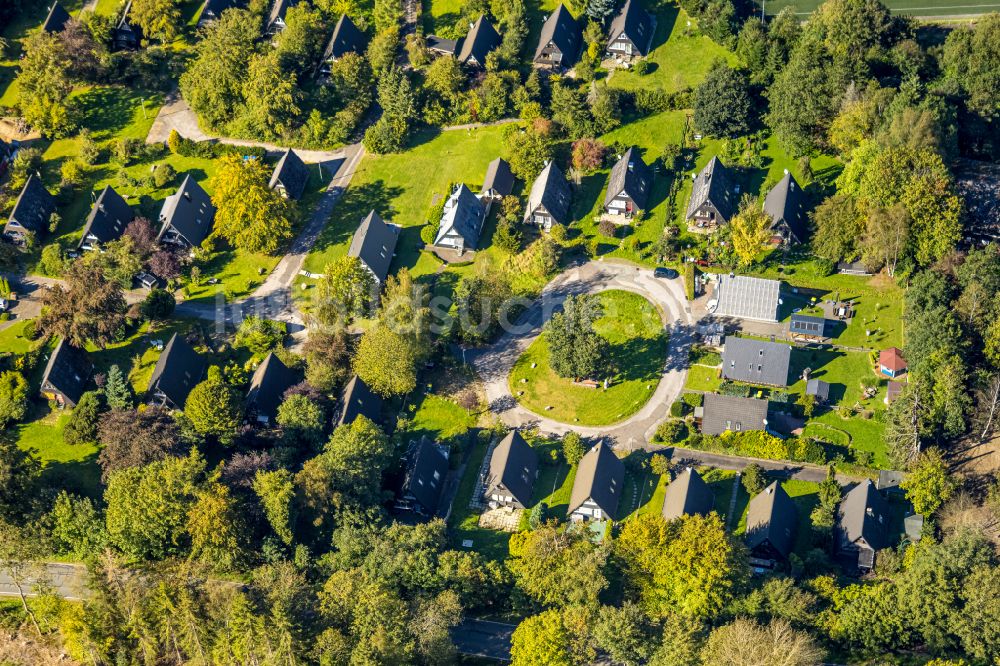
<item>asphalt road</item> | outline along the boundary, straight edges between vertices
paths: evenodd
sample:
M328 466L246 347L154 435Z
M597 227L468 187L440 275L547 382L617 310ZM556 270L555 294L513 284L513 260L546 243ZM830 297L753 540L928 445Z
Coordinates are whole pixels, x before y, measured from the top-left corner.
M26 596L34 596L32 588L36 582L43 581L53 588L56 594L65 599L73 601L82 599L86 592L86 567L80 564L56 563L49 563L37 564L37 570L25 575L21 583ZM17 587L7 570L0 569L0 597L19 597Z
M818 483L826 479L827 467L803 462L795 463L713 453L679 447L665 447L657 445L644 445L645 450L666 455L676 464L688 463L715 467L720 469L740 471L752 463L756 463L773 476L783 479L794 479ZM837 474L836 479L843 486L862 481L865 477Z
M682 390L687 372L688 352L691 341L692 318L679 281L654 278L651 270L628 263L609 261L589 261L564 272L551 281L544 289L540 298L530 305L517 320L511 330L489 347L467 351L465 357L484 381L487 399L493 410L510 427L536 425L544 432L559 434L572 430L584 436L613 438L620 447L641 446L649 440L666 411ZM650 400L637 412L620 423L605 426L592 427L563 423L533 412L517 403L508 386L508 376L518 358L539 335L545 323L569 295L600 292L611 289L619 289L643 295L659 309L664 325L670 331L670 339L659 382Z

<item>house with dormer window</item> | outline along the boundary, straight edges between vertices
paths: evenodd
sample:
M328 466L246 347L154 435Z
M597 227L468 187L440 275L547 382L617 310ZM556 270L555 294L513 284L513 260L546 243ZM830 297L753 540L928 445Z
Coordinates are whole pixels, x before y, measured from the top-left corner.
M362 221L354 235L348 251L348 255L359 258L364 266L373 274L379 284L383 284L388 275L400 231L399 227L385 222L373 209Z
M568 508L568 515L572 521L601 520L615 520L624 489L625 468L623 463L614 453L610 446L602 442L590 450L579 462Z

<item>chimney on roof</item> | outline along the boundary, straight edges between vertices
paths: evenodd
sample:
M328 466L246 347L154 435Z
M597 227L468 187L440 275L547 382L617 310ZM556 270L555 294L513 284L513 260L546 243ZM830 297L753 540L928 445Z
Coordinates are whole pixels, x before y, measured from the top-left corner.
M773 488L772 486L768 486L766 490L766 493L769 495L773 493Z
M866 511L867 516L872 517L874 517L874 513L872 507L868 507L867 506Z

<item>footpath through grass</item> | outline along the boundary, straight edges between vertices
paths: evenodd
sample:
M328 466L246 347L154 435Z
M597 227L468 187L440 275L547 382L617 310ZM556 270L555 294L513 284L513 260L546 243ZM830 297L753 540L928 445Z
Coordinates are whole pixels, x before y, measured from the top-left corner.
M574 385L572 380L559 377L550 367L548 344L544 334L534 341L515 364L509 379L511 392L522 405L539 414L567 423L585 425L605 425L621 421L637 411L647 402L658 384L667 346L667 336L655 307L640 295L618 290L609 290L598 295L606 313L594 326L610 344L608 365L612 370L609 388L590 388Z

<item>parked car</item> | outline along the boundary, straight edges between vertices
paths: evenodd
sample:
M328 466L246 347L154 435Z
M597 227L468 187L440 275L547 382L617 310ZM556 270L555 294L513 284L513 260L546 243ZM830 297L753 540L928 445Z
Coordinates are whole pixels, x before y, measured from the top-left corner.
M653 273L654 277L658 278L671 279L676 279L680 274L675 270L670 268L660 267L655 268Z

